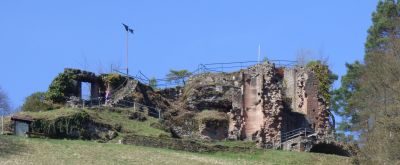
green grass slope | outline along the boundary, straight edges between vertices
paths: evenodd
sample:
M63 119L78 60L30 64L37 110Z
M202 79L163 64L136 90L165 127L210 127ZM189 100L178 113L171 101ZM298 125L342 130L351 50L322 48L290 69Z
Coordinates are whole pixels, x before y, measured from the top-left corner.
M168 136L170 134L160 129L155 128L150 125L158 123L158 120L155 118L147 116L147 121L140 121L129 119L129 115L133 111L130 109L121 109L123 108L115 109L87 109L81 110L82 109L63 108L60 109L40 112L19 112L18 115L29 116L35 119L53 120L60 117L67 116L71 116L82 111L87 112L92 119L99 123L102 123L114 126L117 125L121 126L121 131L119 132L120 138L127 134L134 134L147 136L158 137L161 135Z
M200 164L264 164L268 165L283 164L313 164L320 165L339 164L343 165L350 164L350 158L331 155L308 153L289 152L283 151L267 150L254 153L242 153L222 152L202 154L156 148L152 148L129 145L106 143L97 143L92 141L72 140L39 139L37 138L24 138L12 136L0 136L0 164L56 164L60 165L65 164L154 164L181 164L179 165L189 164L193 165Z

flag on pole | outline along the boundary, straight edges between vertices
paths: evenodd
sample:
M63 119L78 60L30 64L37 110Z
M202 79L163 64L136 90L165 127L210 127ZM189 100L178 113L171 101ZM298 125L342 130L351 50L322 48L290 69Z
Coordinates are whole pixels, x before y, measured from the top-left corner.
M133 34L134 32L134 30L130 28L129 27L129 26L123 23L122 24L127 32L129 32Z

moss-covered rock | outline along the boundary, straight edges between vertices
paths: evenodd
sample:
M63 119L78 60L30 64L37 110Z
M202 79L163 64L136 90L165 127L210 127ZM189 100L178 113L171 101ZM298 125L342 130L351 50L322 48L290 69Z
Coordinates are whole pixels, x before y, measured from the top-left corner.
M96 122L88 113L84 111L79 112L70 114L71 115L64 115L53 118L37 118L33 121L31 125L32 131L36 133L40 133L52 138L60 138L83 139L94 140L98 139L107 140L113 139L117 134L115 128L111 125L103 123Z

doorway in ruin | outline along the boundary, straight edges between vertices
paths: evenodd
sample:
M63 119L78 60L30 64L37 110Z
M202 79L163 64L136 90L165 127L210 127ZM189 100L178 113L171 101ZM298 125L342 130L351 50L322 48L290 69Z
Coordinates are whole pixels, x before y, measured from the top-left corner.
M91 98L91 83L87 82L81 82L81 99L86 100L90 100Z

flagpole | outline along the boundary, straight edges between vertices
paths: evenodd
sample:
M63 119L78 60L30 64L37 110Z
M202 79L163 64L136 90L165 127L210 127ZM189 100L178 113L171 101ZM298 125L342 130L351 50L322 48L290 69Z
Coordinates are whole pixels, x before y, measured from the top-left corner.
M260 63L260 60L261 48L259 43L258 48L258 63Z
M127 29L126 34L126 74L129 75L128 62L128 35L129 31Z
M129 37L129 32L132 33L133 33L133 30L129 28L129 26L124 24L123 22L122 24L124 27L126 31L126 73L128 76L129 72L129 66L128 59L129 61L128 55L129 55L128 51L129 47L128 42L129 40L128 35Z

